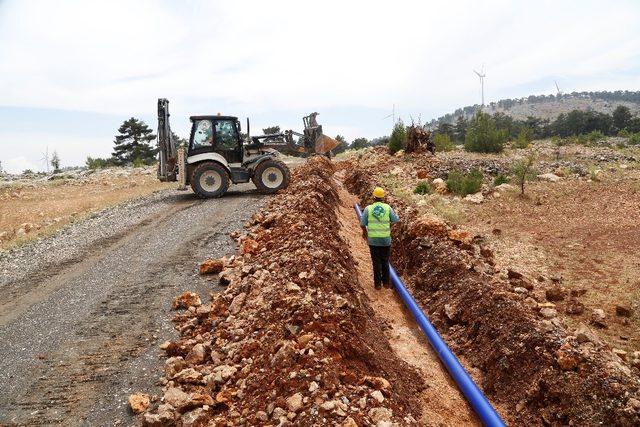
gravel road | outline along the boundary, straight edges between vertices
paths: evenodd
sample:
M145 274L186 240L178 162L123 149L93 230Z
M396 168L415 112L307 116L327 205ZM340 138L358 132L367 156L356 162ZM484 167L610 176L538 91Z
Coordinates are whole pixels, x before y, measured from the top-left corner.
M191 192L165 191L111 208L63 228L54 235L0 255L0 365L0 424L35 425L129 425L134 423L126 404L129 393L138 391L159 393L160 362L158 344L174 336L169 312L172 297L186 290L195 290L207 301L209 292L220 290L211 279L197 275L198 262L207 257L218 257L234 252L235 244L228 234L238 229L267 200L249 185L237 186L222 199L200 201Z

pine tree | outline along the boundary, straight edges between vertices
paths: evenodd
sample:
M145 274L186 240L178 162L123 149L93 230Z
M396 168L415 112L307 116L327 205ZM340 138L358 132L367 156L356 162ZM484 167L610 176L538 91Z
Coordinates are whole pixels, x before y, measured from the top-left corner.
M50 162L54 169L54 173L59 172L60 170L60 159L58 153L57 155L57 151L54 151Z
M341 135L336 135L335 139L339 144L336 148L331 151L335 154L337 154L343 152L348 148L348 144L345 138Z
M394 153L405 148L406 144L406 131L403 121L399 120L394 126L388 145L389 150Z
M353 140L350 147L357 150L358 149L365 148L369 146L369 141L365 138L361 137L354 140Z
M265 135L281 133L280 126L274 125L276 126L272 126L265 128L263 128L263 134Z
M455 136L454 140L460 142L464 142L468 123L467 122L463 115L459 115L457 119L455 126Z
M469 124L466 133L464 146L466 151L490 153L502 151L507 138L507 134L505 130L498 130L494 121L491 116L486 113L479 111Z
M632 116L629 108L620 104L614 111L612 115L614 124L617 130L622 130L626 128L631 120Z
M179 136L172 131L171 132L171 137L173 142L176 146L185 145L185 147L188 143L188 141L186 139Z
M144 122L132 117L128 120L124 121L118 130L119 134L115 136L113 156L114 163L118 165L122 165L135 162L137 163L152 164L156 159L157 149L150 144L156 137L148 126Z

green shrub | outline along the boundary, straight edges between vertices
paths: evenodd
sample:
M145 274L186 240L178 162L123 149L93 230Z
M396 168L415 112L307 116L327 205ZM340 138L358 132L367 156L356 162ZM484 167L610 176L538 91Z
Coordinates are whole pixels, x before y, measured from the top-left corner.
M596 142L604 139L606 137L605 136L602 132L598 130L595 130L586 135L587 140L590 142Z
M459 171L452 171L449 173L446 181L448 190L453 193L463 197L469 194L477 193L481 188L483 180L483 175L481 171L477 169L472 169L469 174L465 174Z
M570 141L572 144L583 145L587 145L588 141L588 139L587 135L581 134L579 135L574 135L570 137Z
M85 162L86 167L91 170L99 169L109 167L114 165L112 161L112 159L98 158L87 157L86 161Z
M627 129L623 129L619 131L617 135L619 137L625 138L629 138L631 134L630 133Z
M493 182L495 187L509 182L509 177L504 174L500 173L495 177Z
M505 143L507 139L507 134L506 130L498 130L494 119L488 114L479 111L474 118L469 124L466 133L464 147L466 151L489 153L495 153L503 151Z
M628 142L629 144L636 145L640 145L640 132L636 133L634 133L630 135Z
M416 186L413 192L416 194L424 195L426 194L430 194L434 191L430 183L426 181L420 181Z
M133 160L133 167L137 168L144 167L146 163L145 162L144 160L138 157Z
M394 126L392 133L389 140L388 147L391 152L394 153L401 150L405 148L406 144L406 130L403 123L400 119Z
M450 138L448 134L443 134L437 133L434 138L434 143L436 148L436 152L445 152L453 150L455 146L454 145Z
M534 165L536 160L537 154L533 152L523 159L522 159L515 163L513 167L512 172L514 176L515 183L519 186L521 191L520 195L524 195L525 191L525 186L526 182L535 179L537 173Z
M533 131L529 126L524 126L520 131L514 145L517 148L521 148L523 149L528 147L533 138Z

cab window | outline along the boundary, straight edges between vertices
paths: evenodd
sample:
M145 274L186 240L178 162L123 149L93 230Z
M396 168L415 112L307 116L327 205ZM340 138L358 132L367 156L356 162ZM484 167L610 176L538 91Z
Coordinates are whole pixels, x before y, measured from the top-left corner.
M227 120L221 120L215 122L215 126L217 146L216 148L219 150L234 150L238 148L237 130L235 121Z
M208 147L212 147L213 141L212 122L209 120L197 120L194 124L194 134L193 138L192 149L196 149Z

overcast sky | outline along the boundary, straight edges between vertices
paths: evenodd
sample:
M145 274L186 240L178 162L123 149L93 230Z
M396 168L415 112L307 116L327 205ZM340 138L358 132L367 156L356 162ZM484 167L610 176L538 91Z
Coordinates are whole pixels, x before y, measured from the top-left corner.
M442 1L198 1L54 1L0 0L0 159L5 170L43 169L42 152L57 150L64 165L81 165L87 156L110 156L114 134L123 120L134 115L156 128L156 98L169 98L173 129L183 136L188 136L189 115L220 113L252 118L252 132L270 124L301 131L302 116L317 110L326 134L370 138L390 133L391 119L384 119L396 104L396 113L406 121L421 118L423 122L463 106L481 102L479 80L471 70L486 67L485 97L487 101L555 92L554 79L565 92L588 90L640 90L640 1Z

